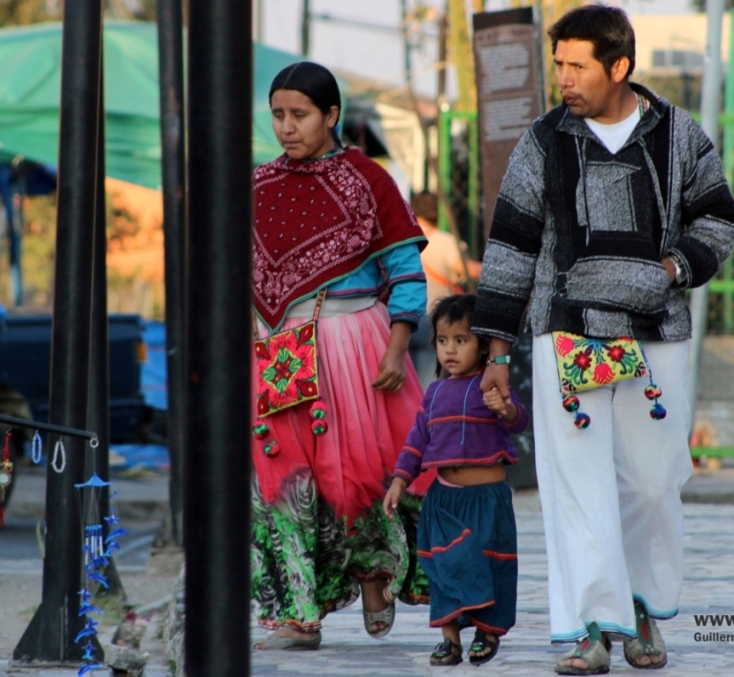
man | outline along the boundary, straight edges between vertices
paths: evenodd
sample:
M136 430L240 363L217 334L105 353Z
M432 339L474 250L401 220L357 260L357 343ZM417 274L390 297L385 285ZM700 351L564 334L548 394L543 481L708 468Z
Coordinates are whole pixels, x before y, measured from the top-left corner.
M687 359L690 322L684 290L707 282L732 250L734 207L714 146L688 115L629 80L635 62L634 33L624 11L604 6L586 6L567 13L549 30L563 104L534 122L513 153L500 193L485 254L473 331L492 337L490 357L481 388L509 395L507 356L526 312L526 329L533 333L533 398L537 471L547 541L552 642L577 642L573 650L559 658L555 671L561 674L597 674L609 671L610 638L624 638L624 658L635 668L662 668L667 662L666 648L654 621L676 615L682 582L683 524L680 490L692 471L688 445ZM632 378L578 394L581 408L592 420L588 428L576 428L562 404L552 331L565 331L592 338L632 337L639 339L668 413L664 420L652 420L642 381Z

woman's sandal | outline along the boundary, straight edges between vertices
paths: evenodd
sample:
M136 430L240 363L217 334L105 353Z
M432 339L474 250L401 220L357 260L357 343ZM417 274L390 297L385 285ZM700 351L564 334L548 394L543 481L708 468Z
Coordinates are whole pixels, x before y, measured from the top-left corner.
M595 622L589 626L589 636L577 643L574 649L564 654L559 658L555 667L555 673L569 675L582 675L605 674L610 671L610 662L611 642L605 633L601 633ZM585 668L577 667L570 665L562 665L560 663L579 658L587 663Z
M430 656L430 661L431 665L456 665L463 662L461 645L453 643L449 638L445 638L441 643L437 644L434 650Z
M625 658L630 665L639 669L658 669L664 667L667 663L667 653L665 644L654 620L649 617L643 604L636 600L634 606L637 631L637 638L625 640L623 645ZM650 664L641 664L636 661L643 656L650 657ZM662 655L662 660L658 662L652 662L652 655Z
M473 665L481 665L491 660L497 653L500 642L499 638L491 638L483 631L477 629L469 651L469 662ZM489 649L491 650L486 653L482 653Z
M253 648L257 650L287 650L292 651L315 650L319 648L322 638L321 631L314 633L301 633L303 637L272 636L266 637L263 641L256 643Z
M376 639L383 638L389 634L394 624L396 614L394 596L393 598L386 587L383 591L383 596L388 606L380 612L371 612L363 609L363 616L365 629L370 636ZM384 623L386 627L374 632L370 628L376 623Z

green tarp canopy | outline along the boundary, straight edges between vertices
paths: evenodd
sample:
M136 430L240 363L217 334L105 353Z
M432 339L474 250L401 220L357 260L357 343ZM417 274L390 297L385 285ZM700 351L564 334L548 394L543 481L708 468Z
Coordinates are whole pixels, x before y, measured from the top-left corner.
M107 22L104 28L104 53L107 150L107 176L158 189L161 183L157 28L153 22ZM26 27L0 29L0 162L20 158L57 167L61 68L62 23L45 23ZM273 159L282 152L271 130L268 97L270 83L278 71L303 57L256 44L254 49L255 63L253 123L253 160L255 165Z

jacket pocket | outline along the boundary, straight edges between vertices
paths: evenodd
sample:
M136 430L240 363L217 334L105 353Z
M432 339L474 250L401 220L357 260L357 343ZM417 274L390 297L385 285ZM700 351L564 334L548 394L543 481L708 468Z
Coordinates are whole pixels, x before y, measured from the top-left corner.
M569 305L614 312L620 311L660 321L666 317L667 313L666 307L672 283L664 267L660 262L635 258L623 258L604 256L580 257L567 272L558 274L557 294L554 301L560 305Z

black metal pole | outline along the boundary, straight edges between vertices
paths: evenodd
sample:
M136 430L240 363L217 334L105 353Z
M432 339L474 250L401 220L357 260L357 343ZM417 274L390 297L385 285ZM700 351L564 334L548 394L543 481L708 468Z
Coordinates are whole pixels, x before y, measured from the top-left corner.
M437 93L437 98L440 105L446 101L446 83L447 61L448 57L447 52L448 22L448 16L447 12L443 12L439 20L438 74Z
M408 27L408 13L407 0L401 0L401 15L402 29L404 48L404 77L406 85L412 85L411 49L410 37Z
M240 0L189 0L188 161L194 181L189 185L188 308L187 331L188 419L185 462L185 503L184 536L186 559L186 609L185 644L186 670L188 677L245 677L249 676L249 604L250 408L251 161L252 83L251 3Z
M165 250L165 288L168 410L167 425L167 437L170 460L170 534L166 534L175 545L182 545L183 523L183 482L182 478L184 442L185 398L185 359L186 219L185 209L186 185L184 139L183 11L182 0L157 0L157 8L161 109L162 173Z
M86 426L88 397L93 238L95 213L98 105L101 38L101 2L67 2L65 6L63 25L56 261L54 290L49 421L53 423L79 428ZM79 616L79 595L82 579L82 535L74 484L84 482L85 443L77 438L68 438L67 443L66 468L59 474L49 464L46 497L46 531L42 602L14 652L14 658L23 662L38 661L64 664L81 660L84 649L73 640L84 625L84 618ZM53 446L58 436L49 436L49 444Z
M103 54L100 60L100 75L98 128L95 217L93 243L92 301L88 417L89 426L98 431L99 444L88 452L85 475L87 480L94 471L103 481L110 481L109 459L110 443L110 385L109 362L109 325L107 301L106 230L106 191L105 186L106 168L105 147L106 135L104 93L104 59ZM99 591L106 595L125 599L126 595L113 558L111 557L104 574L109 586ZM110 487L104 487L99 494L99 516L104 517L110 515ZM105 538L109 532L109 526L103 520L102 525ZM85 506L86 515L92 506ZM91 495L84 498L92 499Z
M302 18L301 25L301 53L304 57L308 58L310 50L310 33L311 19L310 0L303 0Z

